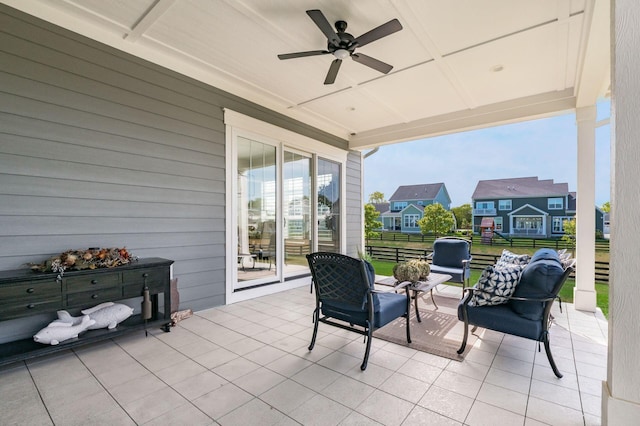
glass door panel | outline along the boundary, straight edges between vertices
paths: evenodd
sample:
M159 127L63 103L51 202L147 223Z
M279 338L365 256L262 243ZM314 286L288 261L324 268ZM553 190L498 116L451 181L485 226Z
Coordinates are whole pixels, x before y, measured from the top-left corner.
M318 158L317 164L317 180L316 184L317 190L318 239L318 251L324 251L338 253L340 252L341 215L340 198L341 177L340 174L340 164L322 158Z
M241 288L259 282L271 281L278 275L277 264L277 222L276 147L242 137L238 137L237 144L237 203L238 243L237 247L238 269L238 284L235 288Z
M283 154L283 227L285 270L285 274L290 275L303 270L308 272L308 266L305 255L311 252L313 245L312 237L311 196L311 158L285 150Z

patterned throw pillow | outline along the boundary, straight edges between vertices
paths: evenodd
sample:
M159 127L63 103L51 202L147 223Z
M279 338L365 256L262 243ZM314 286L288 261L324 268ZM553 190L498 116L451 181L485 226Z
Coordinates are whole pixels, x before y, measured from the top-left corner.
M505 263L487 266L482 273L475 287L476 289L470 302L470 306L488 306L506 303L515 290L516 286L519 281L524 265Z
M504 249L500 258L497 263L497 264L501 265L506 264L512 264L524 266L528 264L531 258L532 257L526 254L520 255L513 253L508 250Z

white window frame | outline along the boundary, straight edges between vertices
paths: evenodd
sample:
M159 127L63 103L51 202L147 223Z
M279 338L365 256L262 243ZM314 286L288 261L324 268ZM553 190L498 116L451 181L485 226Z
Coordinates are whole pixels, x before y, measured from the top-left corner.
M573 217L563 216L552 216L551 227L551 232L554 234L564 234L565 232L563 226L564 219L565 220L571 220L575 219ZM560 225L560 230L557 230L555 225L558 220Z
M495 231L502 232L503 230L503 217L499 216L495 217L493 217L495 229Z
M499 200L498 205L498 210L501 211L508 211L512 210L512 200L510 199L506 199L504 200Z
M400 211L405 208L407 207L408 203L405 201L401 202L394 202L394 206L396 211Z
M481 201L476 202L476 209L481 210L490 210L495 209L495 202L493 201Z
M554 197L552 198L548 198L548 210L562 210L564 207L564 202L562 197ZM558 202L559 199L559 204Z
M225 137L227 152L225 160L226 172L225 219L226 241L226 247L238 247L236 206L237 202L237 167L236 160L237 152L236 141L238 136L250 138L263 142L272 141L278 145L278 162L282 161L280 155L284 149L297 149L302 152L311 154L315 159L311 169L316 170L315 164L318 157L334 161L340 164L341 173L340 194L346 194L346 168L348 151L333 146L245 115L229 109L224 109ZM226 259L226 303L229 304L262 296L302 286L308 286L307 280L285 280L281 273L280 283L252 288L241 291L234 291L234 285L237 280L237 257L233 256L231 251L227 251L225 255ZM341 214L340 219L341 232L340 246L343 251L346 246L346 214ZM282 224L278 223L279 231L282 236ZM314 244L317 244L317 238L314 238ZM315 204L315 194L313 203Z
M416 222L420 219L420 215L416 214L407 214L403 216L403 227L408 228L416 228L419 226Z

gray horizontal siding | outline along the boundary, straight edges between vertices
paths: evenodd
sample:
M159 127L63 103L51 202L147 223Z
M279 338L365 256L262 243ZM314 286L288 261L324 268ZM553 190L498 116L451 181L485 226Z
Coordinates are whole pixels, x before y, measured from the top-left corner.
M223 108L228 108L341 148L346 148L346 141L194 80L0 5L0 179L0 269L20 268L66 250L76 248L125 246L135 255L142 257L163 257L175 260L173 271L179 282L181 308L203 309L225 303L225 127L223 121ZM10 321L0 324L0 341L29 335L46 321L46 315L32 319Z
M347 157L346 172L346 195L345 193L346 205L345 213L346 215L346 253L353 256L357 255L358 249L362 249L362 219L363 205L361 186L362 167L361 152L350 152Z

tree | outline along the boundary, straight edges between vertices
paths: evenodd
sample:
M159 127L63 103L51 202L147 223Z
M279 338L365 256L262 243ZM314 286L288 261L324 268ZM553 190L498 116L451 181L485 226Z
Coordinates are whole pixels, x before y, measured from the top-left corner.
M420 226L422 234L433 233L436 237L440 234L445 234L452 230L455 222L452 212L448 211L439 203L435 203L425 207L423 217L416 222Z
M604 203L603 203L601 207L601 210L606 213L609 213L610 211L610 202L608 201Z
M369 203L382 203L386 202L383 192L376 191L369 195Z
M472 211L471 204L466 203L460 206L452 208L451 211L455 217L457 224L458 229L467 229L471 228L472 215Z
M563 224L564 234L561 239L567 242L570 247L575 247L576 229L576 219L564 219Z
M369 203L364 206L364 223L365 241L369 240L369 239L378 237L379 233L374 231L383 227L383 223L377 220L379 213L374 206L374 205Z

